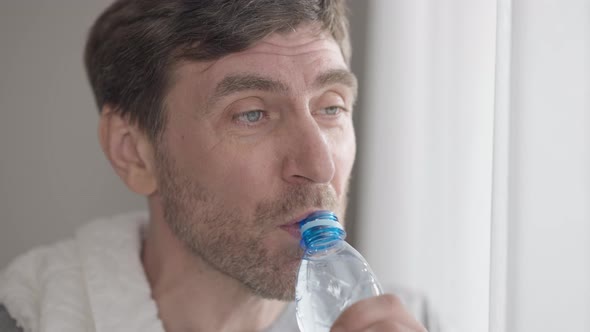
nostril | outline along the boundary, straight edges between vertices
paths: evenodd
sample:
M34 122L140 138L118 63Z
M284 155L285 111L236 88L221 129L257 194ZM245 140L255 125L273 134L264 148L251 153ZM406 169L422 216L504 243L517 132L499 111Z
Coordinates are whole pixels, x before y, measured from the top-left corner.
M292 180L293 183L302 184L311 183L315 183L315 181L311 178L305 177L307 176L297 175L293 175Z
M291 159L284 168L284 176L290 182L301 184L302 183L328 183L332 181L335 173L335 167L331 159L327 160L322 160L318 159L312 160L295 160Z
M307 181L314 183L330 183L335 173L335 168L334 157L330 141L324 129L318 125L313 117L304 117L305 122L292 122L289 138L284 141L288 142L287 149L283 152L285 157L284 172L284 176L290 181L294 181L300 183Z

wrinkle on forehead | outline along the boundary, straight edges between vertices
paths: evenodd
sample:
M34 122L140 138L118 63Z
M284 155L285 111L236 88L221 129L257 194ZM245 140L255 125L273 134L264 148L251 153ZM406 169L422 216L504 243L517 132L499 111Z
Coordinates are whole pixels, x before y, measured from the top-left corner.
M328 32L322 29L316 24L301 25L288 32L275 32L264 39L256 43L251 47L243 51L229 54L215 60L190 62L199 64L199 73L204 73L208 71L224 60L243 55L266 54L284 56L293 56L304 55L316 52L329 50L339 54L345 62L340 48L336 42ZM175 68L182 66L180 62Z
M268 75L270 71L281 72L281 76L302 72L304 68L314 68L308 74L314 72L319 73L336 69L349 69L346 63L337 42L327 33L307 28L303 26L294 32L280 33L274 33L256 44L252 47L244 51L233 53L215 60L207 61L182 61L177 64L171 76L173 86L186 79L193 81L192 94L201 94L201 99L205 100L209 91L218 80L230 74L243 74L249 71L276 80L285 82L283 77ZM305 75L295 75L304 81L301 86L311 85L315 79L315 75ZM272 56L262 61L257 60L257 55ZM355 90L355 84L344 84L350 86ZM284 66L286 62L294 65ZM264 70L259 72L256 68Z
M283 46L298 42L299 40L299 45L293 45L296 47L318 40L333 39L327 30L322 30L320 26L316 24L305 24L297 27L290 31L278 32L269 35L254 45L259 44L269 44L279 46Z

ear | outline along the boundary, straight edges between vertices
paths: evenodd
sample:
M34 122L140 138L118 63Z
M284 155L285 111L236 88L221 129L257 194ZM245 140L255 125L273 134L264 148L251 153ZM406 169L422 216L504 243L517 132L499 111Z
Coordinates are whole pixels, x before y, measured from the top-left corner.
M130 123L127 117L123 117L117 112L115 112L112 106L108 105L103 107L100 118L98 132L100 143L105 154L115 171L127 186L131 190L142 195L148 196L155 192L157 188L157 184L154 159L154 149L152 144L146 135L135 125Z

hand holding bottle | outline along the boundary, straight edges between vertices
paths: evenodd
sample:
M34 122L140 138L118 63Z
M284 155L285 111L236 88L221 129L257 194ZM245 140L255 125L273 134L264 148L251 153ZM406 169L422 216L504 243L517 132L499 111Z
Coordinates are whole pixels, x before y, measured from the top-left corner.
M302 236L301 244L305 252L299 271L296 290L297 318L300 329L304 332L375 331L402 332L421 332L426 331L393 295L383 295L382 289L376 277L363 257L353 248L344 241L346 233L335 215L329 211L316 211L300 222L300 228Z
M355 332L359 331L368 332L427 332L427 330L409 313L401 302L396 296L389 294L381 295L362 300L352 305L341 314L332 327L331 332Z

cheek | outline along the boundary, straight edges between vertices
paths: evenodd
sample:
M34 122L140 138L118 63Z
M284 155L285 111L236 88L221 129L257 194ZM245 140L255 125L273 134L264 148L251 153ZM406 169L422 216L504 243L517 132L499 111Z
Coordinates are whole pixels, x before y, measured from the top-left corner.
M234 145L230 147L220 147L210 154L206 163L207 171L203 174L201 180L208 184L208 187L217 192L233 204L244 206L253 206L259 201L266 198L267 192L271 186L273 177L276 177L276 173L273 154L265 153L265 149L261 148L249 149L236 149Z

